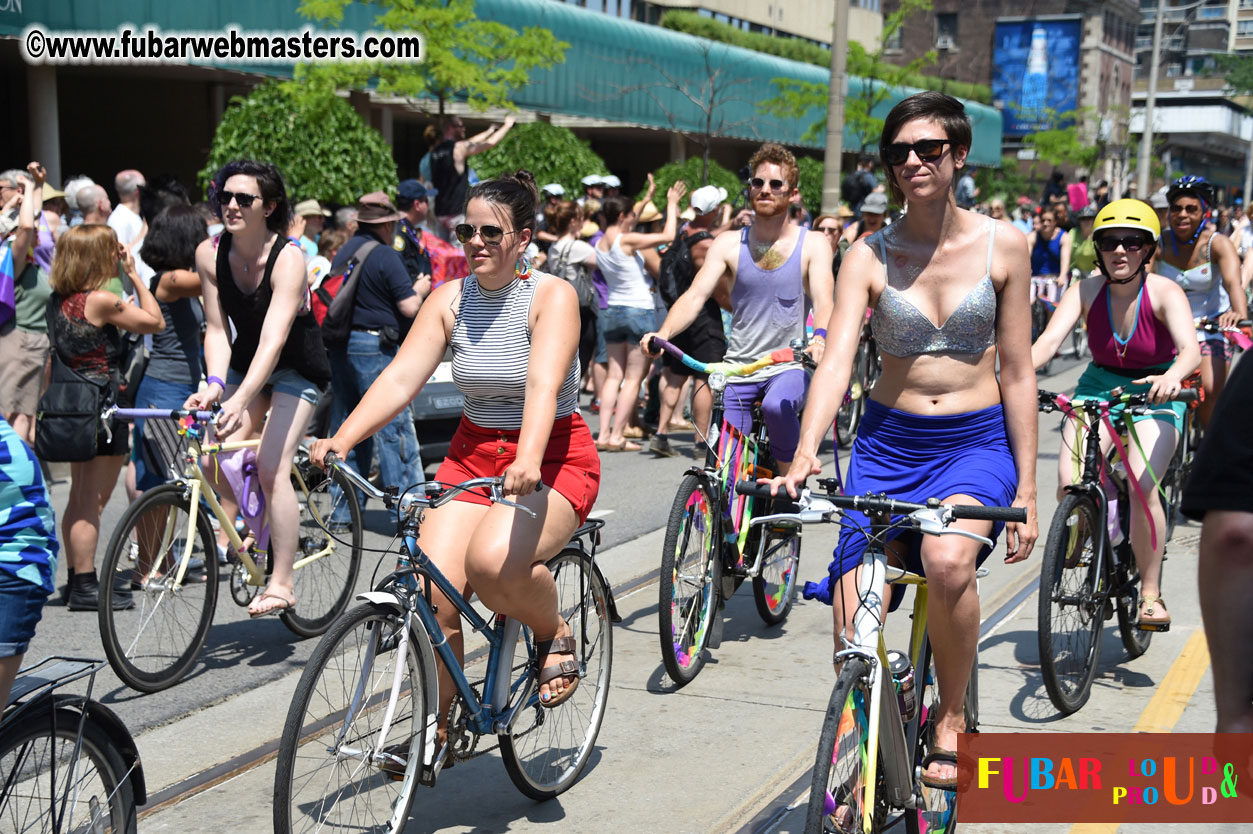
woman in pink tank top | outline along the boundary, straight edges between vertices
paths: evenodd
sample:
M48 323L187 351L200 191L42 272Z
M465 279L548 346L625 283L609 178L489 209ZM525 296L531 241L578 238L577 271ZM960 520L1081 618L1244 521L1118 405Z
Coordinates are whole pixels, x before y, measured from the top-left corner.
M1183 380L1201 365L1187 296L1173 280L1147 271L1161 230L1154 209L1139 200L1123 199L1105 206L1092 224L1098 267L1103 276L1079 281L1066 290L1048 326L1032 346L1032 358L1037 368L1051 358L1082 315L1086 318L1092 360L1077 384L1074 396L1108 399L1113 388L1124 387L1132 393L1148 391L1156 407L1145 414L1130 415L1139 443L1128 444L1130 474L1137 479L1148 506L1148 514L1139 501L1131 501L1131 543L1141 577L1140 622L1161 627L1171 620L1161 600L1160 583L1164 536L1152 532L1165 530L1165 516L1153 475L1165 473L1182 431L1185 403L1169 401L1182 388ZM1085 442L1084 427L1069 419L1064 426L1058 466L1058 491L1080 479ZM1112 419L1123 413L1122 405L1111 408ZM1113 438L1103 437L1103 446L1108 448Z

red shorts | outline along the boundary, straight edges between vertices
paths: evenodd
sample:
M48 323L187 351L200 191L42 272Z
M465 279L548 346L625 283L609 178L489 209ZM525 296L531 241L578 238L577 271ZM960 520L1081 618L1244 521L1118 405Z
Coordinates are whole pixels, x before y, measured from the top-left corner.
M555 490L570 502L581 523L586 521L598 494L600 479L600 459L590 431L579 413L554 422L541 467L541 477L544 485ZM451 442L449 452L436 473L435 480L448 484L455 484L471 478L501 476L516 458L519 431L490 429L478 426L463 416ZM490 506L490 502L483 494L463 493L455 499Z

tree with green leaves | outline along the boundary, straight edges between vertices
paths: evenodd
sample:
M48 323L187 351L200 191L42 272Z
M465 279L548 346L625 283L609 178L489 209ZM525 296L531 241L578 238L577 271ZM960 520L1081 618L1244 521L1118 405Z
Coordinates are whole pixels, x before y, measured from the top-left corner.
M205 190L215 173L228 162L244 157L275 163L282 173L292 202L307 199L350 205L363 194L379 190L395 193L398 173L388 145L380 134L364 122L357 112L344 100L328 91L320 94L297 90L294 82L270 82L253 90L248 96L233 98L216 130L206 165L197 178Z
M1086 112L1090 115L1090 109L1060 112L1046 110L1042 121L1059 126L1029 134L1024 137L1024 144L1035 149L1039 158L1056 166L1071 165L1091 170L1103 156L1104 148L1102 142L1086 143L1080 135L1080 125Z
M475 168L484 179L491 178L523 168L531 171L540 187L555 182L561 184L569 195L581 194L580 180L586 175L607 173L605 162L583 141L567 128L538 121L516 125L498 145L478 156L475 161Z
M708 163L707 177L702 177L706 165L700 157L692 157L682 162L672 162L662 166L653 172L655 185L655 195L660 195L662 199L670 187L678 180L682 180L687 184L689 194L697 188L707 184L723 188L727 191L729 201L735 204L744 185L734 173L712 160ZM640 189L636 196L637 200L643 199L647 193L647 187Z
M860 92L847 97L844 102L845 129L853 134L855 140L844 148L857 153L877 144L885 122L873 114L891 95L892 90L903 85L936 59L936 52L932 50L914 59L902 67L884 61L884 44L891 39L912 13L929 11L932 7L931 0L902 0L900 8L885 18L879 48L869 54L859 42L849 40L847 68L849 75L860 77ZM824 82L810 82L781 76L772 80L777 92L776 96L761 103L760 110L781 118L804 118L816 111L822 116L810 124L802 138L806 141L817 141L826 134L826 109L830 86Z
M532 26L517 31L501 23L477 18L473 0L374 0L380 9L373 28L384 31L421 31L425 51L421 61L397 63L377 62L303 64L297 67L296 79L316 88L343 89L365 89L373 84L383 94L436 99L441 116L449 99L464 99L474 111L511 107L512 93L529 83L532 72L563 62L568 43L557 39L550 30ZM339 26L350 0L300 0L299 14L321 25Z

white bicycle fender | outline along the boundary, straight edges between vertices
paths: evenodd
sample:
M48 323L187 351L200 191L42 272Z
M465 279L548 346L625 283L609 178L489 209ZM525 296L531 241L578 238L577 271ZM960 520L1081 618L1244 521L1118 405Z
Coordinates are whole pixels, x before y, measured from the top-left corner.
M403 607L399 600L394 594L383 591L371 591L359 593L356 597L357 600L366 602L377 605L392 607L398 611L403 609Z

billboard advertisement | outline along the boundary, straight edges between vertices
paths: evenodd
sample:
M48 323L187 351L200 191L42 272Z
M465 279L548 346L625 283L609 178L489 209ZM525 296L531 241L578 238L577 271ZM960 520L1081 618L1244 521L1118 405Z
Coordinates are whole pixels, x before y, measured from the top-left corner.
M1021 19L997 22L994 36L992 93L1004 106L1004 133L1008 136L1020 136L1038 131L1068 126L1073 120L1060 120L1055 117L1078 107L1079 51L1081 36L1081 20L1074 19Z

